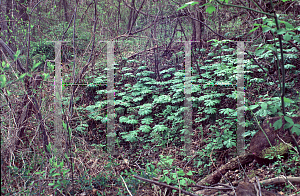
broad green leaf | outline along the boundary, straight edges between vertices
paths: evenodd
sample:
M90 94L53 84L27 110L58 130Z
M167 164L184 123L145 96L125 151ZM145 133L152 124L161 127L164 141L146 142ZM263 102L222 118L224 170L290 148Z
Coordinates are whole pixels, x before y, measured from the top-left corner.
M128 121L128 118L125 116L121 116L119 119L120 124L121 123L124 123Z
M294 125L291 130L292 133L296 133L299 137L300 133L300 124L294 124Z
M60 173L56 173L52 175L52 177L59 176L60 176Z
M181 179L180 182L181 187L182 186L186 186L187 184L186 185L186 180L185 179Z
M19 77L17 81L22 79L28 74L26 73L23 74Z
M67 154L65 153L64 155L67 160L69 161L69 158Z
M51 174L56 168L51 168L53 169L50 169L49 173Z
M169 173L169 170L163 170L163 174L165 175Z
M212 108L208 107L209 108L204 109L204 112L207 114L215 114L216 112L216 108Z
M153 103L167 103L171 101L171 97L168 95L162 95L154 99Z
M259 107L259 105L253 105L249 106L249 109L252 110L257 109L255 108Z
M292 69L296 67L297 66L295 66L291 64L287 64L283 66L285 67L283 68L288 69Z
M278 32L276 33L280 35L286 33L286 29L281 29L283 28L279 29L275 32Z
M216 10L217 9L213 6L211 5L207 7L206 12L210 14Z
M300 124L294 124L294 127L296 127L300 129Z
M155 125L153 128L153 130L158 132L162 132L166 130L169 130L167 129L169 128L164 125Z
M138 121L135 119L130 119L125 123L132 124L138 124Z
M292 119L286 116L284 116L284 118L289 124L294 125L294 123Z
M264 26L263 28L262 26L262 31L265 33L272 29L272 28L268 26Z
M54 186L55 185L54 181L53 183L49 183L48 186Z
M59 165L61 168L63 167L64 163L62 160Z
M282 127L282 118L281 118L275 122L273 126L275 129L276 130Z
M138 102L144 99L142 98L144 97L137 97L133 99L134 102Z
M4 75L0 75L1 88L4 88L6 84L6 80L7 82L6 77L5 75Z
M293 124L287 123L284 125L284 129L288 129L293 126Z
M290 41L292 37L289 33L286 33L283 37L284 40L286 41Z
M138 115L142 115L141 116L150 114L152 112L152 108L150 107L141 107L138 113L140 114ZM145 103L144 105L146 105Z
M165 176L165 180L167 184L170 184L171 183L171 179L169 177Z
M284 97L284 102L287 103L293 103L295 102L291 99Z
M66 131L67 129L67 124L63 122L63 127Z
M41 171L34 173L37 174L37 175L45 173L47 171Z
M248 32L250 33L255 31L260 27L256 27L252 29Z
M265 110L267 110L267 104L268 103L264 102L261 104L261 108Z
M266 50L264 49L259 49L255 51L255 55L258 56L259 56Z
M50 74L48 73L43 73L44 79L45 80L50 77Z
M300 38L297 34L297 36L294 36L294 40L298 42L299 44L300 42ZM300 27L299 30L300 32Z
M31 70L33 70L31 71L35 70L35 68L39 67L41 63L42 62L37 62L39 63L35 63L32 68Z
M285 21L281 21L279 22L285 24L287 30L288 29L293 29L294 28L293 25L292 25L289 23Z
M142 125L143 124L148 124L148 125L152 123L153 121L153 119L151 117L147 117L141 120Z
M234 113L235 111L235 110L228 108L224 109L220 109L220 113L222 114L229 115Z
M143 125L141 126L140 126L139 130L140 130L145 133L149 133L151 131L151 127L147 125Z
M179 170L177 173L178 176L185 176L185 174L183 170Z

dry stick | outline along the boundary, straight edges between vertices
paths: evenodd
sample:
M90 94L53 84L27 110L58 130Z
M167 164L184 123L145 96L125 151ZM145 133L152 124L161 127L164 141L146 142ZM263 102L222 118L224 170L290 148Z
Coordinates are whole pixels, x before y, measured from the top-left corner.
M285 9L284 13L286 13L289 8L298 1L295 1L291 3L287 9Z
M197 154L196 154L184 165L183 169L184 168L196 157L200 155Z
M288 181L295 183L300 184L300 177L294 177L286 176L288 177L281 176L279 177L277 177L261 181L260 182L261 184L266 185L273 184L286 183Z
M293 147L291 144L287 143L277 134L277 136L283 143L287 145L293 149L299 154L298 150L296 149L298 148Z
M261 10L259 11L264 11L261 4L256 0L250 0Z
M132 196L132 195L125 182L122 176L120 175L121 178L130 196Z
M176 169L175 167L175 172L177 179L179 187L179 196L181 196L181 190L180 183Z
M218 183L213 185L220 185L218 186L211 186L195 185L189 185L189 187L193 187L200 188L197 190L202 189L211 189L225 191L229 190L233 190L237 189L233 186L232 186L225 184ZM224 188L220 186L224 186L226 188Z
M180 189L176 187L169 185L165 183L159 182L144 178L134 175L131 175L134 177L138 179L143 181L152 183L157 185L166 187L172 189L179 191L180 191L185 194L188 195L194 196L198 196L198 195L188 192L182 189Z
M259 196L262 196L261 188L258 177L256 175L256 180L259 192ZM255 185L254 187L256 187Z
M259 191L257 186L254 182L253 185L256 192L256 196L260 196L262 195L259 195Z

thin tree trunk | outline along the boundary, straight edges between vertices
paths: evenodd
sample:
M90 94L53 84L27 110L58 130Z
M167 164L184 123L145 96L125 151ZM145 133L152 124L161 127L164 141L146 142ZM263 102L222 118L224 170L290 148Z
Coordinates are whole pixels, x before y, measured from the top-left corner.
M62 0L63 5L64 9L65 21L68 22L69 22L68 11L68 9L67 0Z

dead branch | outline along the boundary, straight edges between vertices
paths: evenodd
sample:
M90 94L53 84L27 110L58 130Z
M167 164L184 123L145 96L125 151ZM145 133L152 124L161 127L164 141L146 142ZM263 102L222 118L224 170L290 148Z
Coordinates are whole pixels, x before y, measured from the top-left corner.
M169 185L165 183L159 182L152 180L144 178L138 176L132 175L134 177L138 179L143 181L148 182L155 184L159 186L162 186L172 189L179 191L180 191L185 194L188 195L197 196L197 195L186 191L176 187Z
M240 164L243 165L253 161L255 157L250 154L246 154L248 155L243 155L236 157L232 159L227 163L218 168L217 170L210 175L201 180L197 185L214 184L218 183L221 180L222 176L226 174L228 172L226 171L232 170L238 168Z
M300 184L300 177L289 177L291 176L285 177L281 176L279 177L273 178L261 181L259 182L264 185L275 184L286 183L287 181L291 181L289 182Z

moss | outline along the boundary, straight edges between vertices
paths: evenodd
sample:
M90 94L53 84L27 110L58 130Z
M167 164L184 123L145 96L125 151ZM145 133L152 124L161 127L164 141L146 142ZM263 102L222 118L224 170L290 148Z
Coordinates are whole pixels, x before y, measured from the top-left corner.
M290 144L288 145L289 144L280 143L280 144L275 146L264 149L261 154L262 155L261 158L271 158L271 159L273 158L277 155L283 155L287 153L291 147L290 148Z

